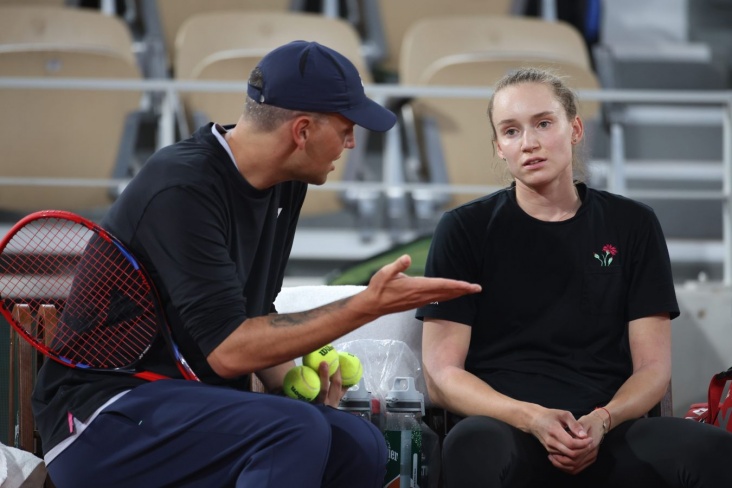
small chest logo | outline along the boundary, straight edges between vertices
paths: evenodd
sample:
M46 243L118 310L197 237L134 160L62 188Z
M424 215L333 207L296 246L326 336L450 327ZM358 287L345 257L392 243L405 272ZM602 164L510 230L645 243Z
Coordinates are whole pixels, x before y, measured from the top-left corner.
M612 262L615 255L619 253L616 247L610 244L605 244L602 249L601 254L595 253L593 255L600 263L601 266L609 266Z

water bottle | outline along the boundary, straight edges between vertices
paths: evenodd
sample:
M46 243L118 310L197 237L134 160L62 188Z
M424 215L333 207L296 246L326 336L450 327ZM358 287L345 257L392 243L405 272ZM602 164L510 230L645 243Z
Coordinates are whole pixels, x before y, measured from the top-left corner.
M433 430L422 420L420 424L422 432L422 463L420 473L420 481L419 486L423 488L438 488L440 479L441 457L441 449L439 435Z
M372 394L371 405L371 420L374 425L378 428L380 432L384 432L386 427L386 423L385 414L383 413L381 408L382 402L380 398Z
M347 411L363 418L371 422L372 397L371 393L367 389L363 378L357 383L358 384L346 391L339 404L339 410Z
M386 425L385 436L389 455L387 463L387 472L384 484L384 488L426 488L437 485L440 469L434 465L439 462L439 445L437 435L422 420L424 413L424 395L416 389L414 377L397 377L394 382L393 387L385 397L386 409Z

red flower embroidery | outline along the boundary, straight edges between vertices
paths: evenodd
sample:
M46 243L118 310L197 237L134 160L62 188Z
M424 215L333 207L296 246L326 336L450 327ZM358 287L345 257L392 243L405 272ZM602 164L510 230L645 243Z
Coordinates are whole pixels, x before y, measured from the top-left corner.
M614 246L610 244L606 244L603 248L602 251L608 253L613 256L615 256L616 255L618 251L617 250Z
M602 251L605 254L601 256L596 253L593 254L594 257L600 261L601 266L609 266L612 262L614 257L618 252L617 248L611 244L607 244L603 246Z

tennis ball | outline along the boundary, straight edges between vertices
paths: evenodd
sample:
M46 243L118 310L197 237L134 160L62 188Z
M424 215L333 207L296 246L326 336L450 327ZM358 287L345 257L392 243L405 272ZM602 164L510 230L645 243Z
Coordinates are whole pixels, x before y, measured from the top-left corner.
M363 370L362 363L356 355L346 352L339 352L339 366L341 371L342 383L344 387L349 388L357 384L363 376Z
M302 357L302 364L311 368L318 372L320 363L324 361L328 363L328 375L330 376L335 373L339 365L339 358L338 353L332 345L328 344L317 350Z
M320 390L321 383L318 374L311 368L304 366L295 366L288 371L285 376L283 385L285 394L291 398L310 402L316 398Z

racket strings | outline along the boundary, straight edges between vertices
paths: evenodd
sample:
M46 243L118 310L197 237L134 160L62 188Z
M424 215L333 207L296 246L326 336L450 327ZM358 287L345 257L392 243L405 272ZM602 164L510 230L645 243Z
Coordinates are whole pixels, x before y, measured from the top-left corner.
M31 222L16 233L0 256L0 268L3 278L0 288L6 309L12 309L17 302L27 305L32 319L22 324L30 339L48 349L50 353L62 360L80 366L95 368L121 368L133 365L147 350L155 337L157 328L152 289L142 274L107 236L98 234L81 224L61 219L49 218ZM59 309L57 318L49 321L43 312L43 306L51 303Z
M140 303L144 296L127 296L121 287L126 287L130 291L129 282L135 278L134 269L130 264L126 267L108 258L110 252L116 252L112 244L102 242L101 246L108 249L101 249L97 246L88 248L77 267L74 283L63 317L67 326L63 330L64 336L59 338L59 343L64 344L63 355L68 358L106 368L133 363L146 349L151 340L151 336L143 336L137 333L145 330L145 320L151 319L145 315L145 305Z

